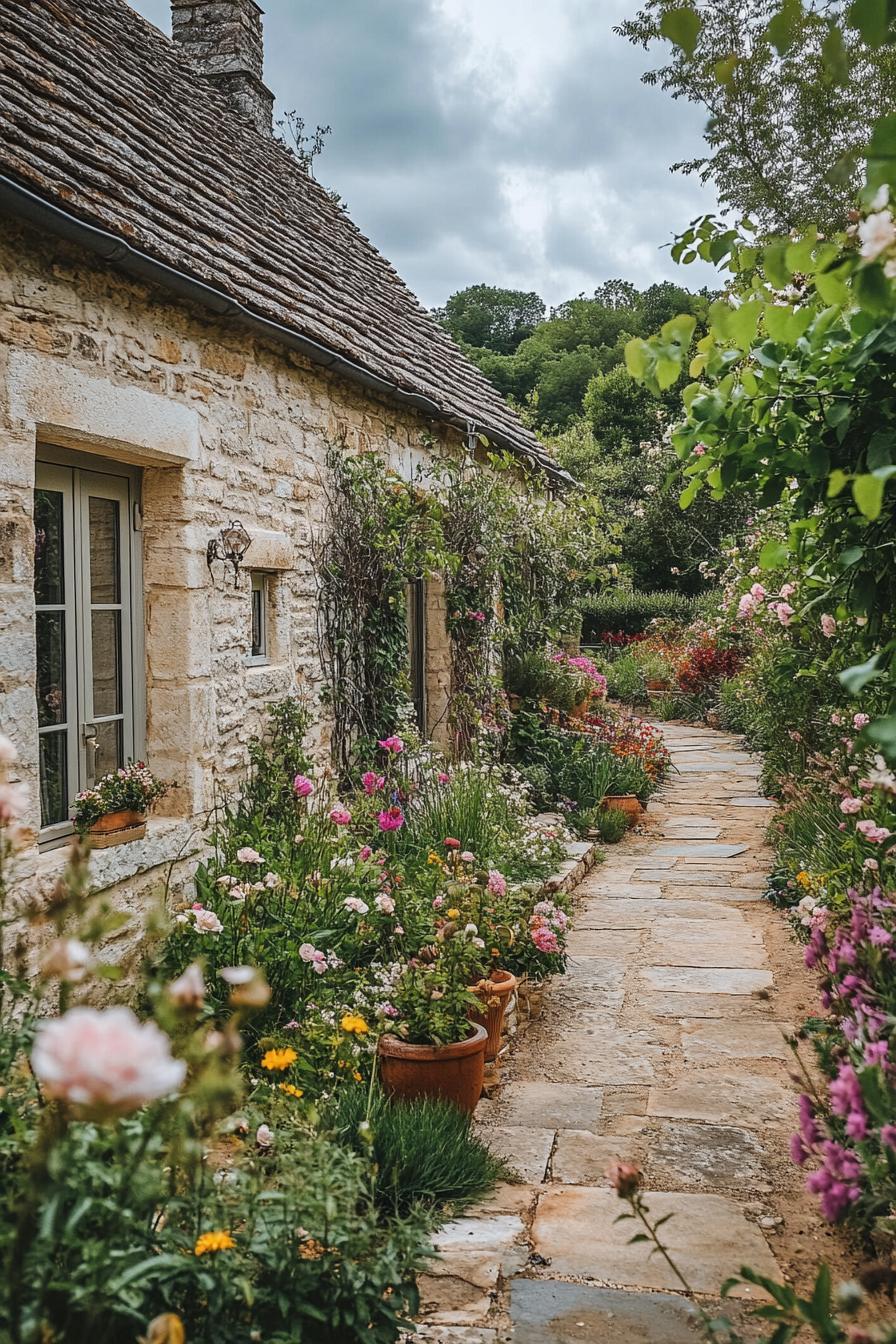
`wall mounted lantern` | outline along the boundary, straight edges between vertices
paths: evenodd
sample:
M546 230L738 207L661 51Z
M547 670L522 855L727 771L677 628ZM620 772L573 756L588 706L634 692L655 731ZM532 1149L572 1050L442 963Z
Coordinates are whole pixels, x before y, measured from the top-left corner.
M235 589L239 586L239 572L243 559L251 544L251 537L242 523L237 520L229 523L226 527L222 526L218 534L209 540L206 554L207 564L210 570L214 561L219 560L231 565L233 569Z

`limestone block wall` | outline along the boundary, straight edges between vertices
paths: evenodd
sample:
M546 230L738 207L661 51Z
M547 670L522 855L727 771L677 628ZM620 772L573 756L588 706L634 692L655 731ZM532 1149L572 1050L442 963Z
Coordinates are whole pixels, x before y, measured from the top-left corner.
M247 741L260 729L268 702L301 689L316 703L323 685L317 641L311 538L323 519L322 482L327 444L344 439L347 451L378 450L403 473L428 460L423 431L435 432L436 450L453 450L459 436L311 365L295 353L181 305L164 292L139 284L77 248L0 220L0 728L15 740L38 823L32 511L37 442L141 468L145 659L147 761L158 774L176 783L144 841L128 846L130 866L145 876L173 862L179 874L201 843L184 842L184 826L201 821L211 804L215 783L233 785L245 761ZM250 614L248 579L236 587L219 563L210 575L205 556L208 541L230 519L239 519L254 538L244 564L271 573L271 662L249 666ZM436 589L430 599L428 675L433 716L443 720L448 677L443 598ZM39 853L36 844L26 864L48 882L62 863L60 850ZM108 858L95 870L98 883L134 885L134 877ZM318 748L327 750L328 727L322 710L318 715Z

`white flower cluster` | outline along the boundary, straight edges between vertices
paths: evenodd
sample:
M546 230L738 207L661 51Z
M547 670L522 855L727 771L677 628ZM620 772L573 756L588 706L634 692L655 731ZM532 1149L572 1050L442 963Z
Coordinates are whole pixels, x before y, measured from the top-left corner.
M896 221L889 206L889 188L885 184L880 189L871 204L871 212L856 226L860 247L860 254L863 260L870 263L883 259L884 274L891 279L896 279Z

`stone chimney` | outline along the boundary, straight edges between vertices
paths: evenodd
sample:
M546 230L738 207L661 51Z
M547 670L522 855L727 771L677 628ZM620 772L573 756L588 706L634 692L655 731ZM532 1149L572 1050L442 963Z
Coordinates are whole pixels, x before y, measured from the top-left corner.
M234 107L262 133L271 134L274 96L262 80L263 60L262 10L253 0L172 0L172 35L205 74L229 99Z

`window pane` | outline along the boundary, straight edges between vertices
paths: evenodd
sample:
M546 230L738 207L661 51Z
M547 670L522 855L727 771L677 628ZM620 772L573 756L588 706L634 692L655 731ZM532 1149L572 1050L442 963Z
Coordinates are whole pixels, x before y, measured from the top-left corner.
M96 724L97 748L95 759L95 782L104 775L114 771L124 764L122 752L122 724L120 720Z
M34 496L35 555L35 574L34 583L36 605L56 605L64 603L63 496L59 491L36 489Z
M89 500L89 530L91 602L95 604L115 604L121 601L120 577L119 520L119 501L91 496Z
M262 657L265 653L265 630L264 626L265 583L263 577L260 581L253 578L253 586L251 592L251 657Z
M121 612L116 610L93 610L91 614L91 637L93 676L93 717L118 714L122 709L121 674Z
M65 675L65 615L63 611L37 611L36 622L37 689L38 722L41 727L64 723L67 717Z
M39 755L41 822L42 826L54 825L68 820L67 772L67 746L66 733L62 731L40 734L39 739Z

